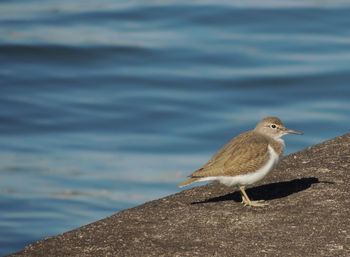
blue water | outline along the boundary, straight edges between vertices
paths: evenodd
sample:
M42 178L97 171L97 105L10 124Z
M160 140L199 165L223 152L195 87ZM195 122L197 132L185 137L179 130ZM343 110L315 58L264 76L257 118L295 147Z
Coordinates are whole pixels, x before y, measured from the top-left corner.
M232 137L245 130L252 128L259 119L267 115L279 115L289 127L305 131L305 136L290 136L286 138L287 154L350 131L350 5L345 1L159 1L65 1L8 1L0 1L0 245L0 256L19 250L29 243L94 221L126 208L179 191L176 184L206 161L221 146Z

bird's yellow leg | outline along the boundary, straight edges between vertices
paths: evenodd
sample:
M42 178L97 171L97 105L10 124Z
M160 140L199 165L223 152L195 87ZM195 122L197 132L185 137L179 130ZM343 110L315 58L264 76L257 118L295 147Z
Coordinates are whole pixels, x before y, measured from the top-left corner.
M245 190L245 186L240 186L239 188L241 192L242 198L242 204L243 202L245 206L260 207L268 205L267 203L264 203L264 201L251 201L248 196Z
M248 201L242 192L242 190L240 190L241 195L242 199L241 203L243 203L245 205L249 204L248 203Z

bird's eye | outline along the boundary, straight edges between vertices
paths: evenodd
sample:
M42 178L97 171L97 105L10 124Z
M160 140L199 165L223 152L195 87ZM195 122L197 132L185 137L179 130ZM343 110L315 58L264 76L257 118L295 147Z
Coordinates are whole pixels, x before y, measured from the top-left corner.
M277 125L273 124L272 123L271 128L276 128L276 126Z

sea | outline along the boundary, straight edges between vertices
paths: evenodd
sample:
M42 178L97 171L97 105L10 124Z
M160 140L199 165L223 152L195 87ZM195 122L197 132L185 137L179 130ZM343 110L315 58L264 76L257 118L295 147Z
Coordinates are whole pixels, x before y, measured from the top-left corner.
M181 191L176 185L207 161L220 147L237 134L253 128L258 121L265 116L278 116L290 128L305 131L303 136L286 136L286 155L350 131L350 2L335 0L246 0L187 1L183 0L99 0L0 0L0 256L21 250L30 243L82 226L131 207Z

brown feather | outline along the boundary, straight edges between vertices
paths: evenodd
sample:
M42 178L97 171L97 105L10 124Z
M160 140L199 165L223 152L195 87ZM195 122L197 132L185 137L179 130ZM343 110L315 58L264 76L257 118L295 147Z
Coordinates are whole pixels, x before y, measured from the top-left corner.
M195 178L191 178L192 177L188 178L188 179L184 181L177 185L180 187L183 187L188 185L192 183L197 181L199 179Z
M193 178L197 178L215 176L234 176L248 173L256 171L256 170L267 162L269 158L268 145L270 144L273 148L272 142L273 140L268 137L254 131L249 131L234 138L214 155L203 167L196 171L190 176Z
M272 147L278 156L283 155L284 145L284 141L280 138L284 135L290 133L297 134L301 134L300 132L286 128L278 117L266 117L259 122L253 130L241 134L234 138L219 150L207 163L190 175L190 178L180 184L181 187L197 181L205 181L200 178L210 177L227 176L232 177L257 171L267 163L270 157L269 146Z

